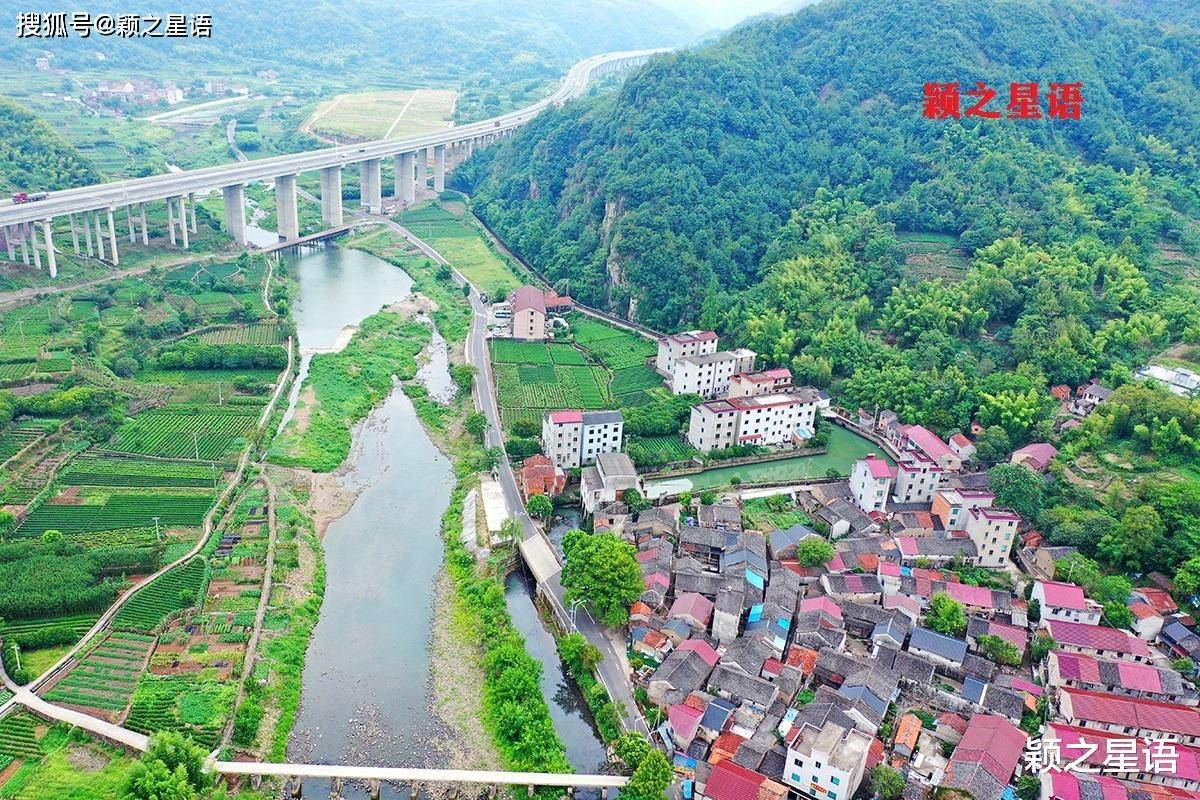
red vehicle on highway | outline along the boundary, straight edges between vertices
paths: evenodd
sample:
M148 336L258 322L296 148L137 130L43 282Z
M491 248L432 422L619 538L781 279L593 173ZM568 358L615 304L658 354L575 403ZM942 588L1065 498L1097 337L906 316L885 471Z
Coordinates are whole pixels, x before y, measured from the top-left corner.
M25 192L17 192L12 195L12 200L13 204L20 204L45 200L48 196L48 192L29 193Z

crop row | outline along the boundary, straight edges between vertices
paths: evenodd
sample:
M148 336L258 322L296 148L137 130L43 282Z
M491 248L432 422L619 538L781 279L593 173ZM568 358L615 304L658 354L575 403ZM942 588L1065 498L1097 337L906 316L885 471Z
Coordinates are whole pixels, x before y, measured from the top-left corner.
M213 497L208 494L112 494L104 504L70 505L44 504L36 509L17 529L18 536L39 536L47 530L56 529L67 535L108 530L145 528L157 525L164 527L190 527L200 525L212 504Z
M118 451L168 457L191 457L209 460L219 459L244 446L246 436L253 430L257 415L257 408L239 405L191 407L183 414L178 408L148 410L122 425L115 435L116 442L112 447Z
M33 373L35 364L31 361L20 361L22 362L0 363L0 381L11 381L23 379Z
M500 403L503 407L541 409L566 408L605 408L609 395L606 390L607 372L600 368L568 366L538 367L526 365L497 364L495 372Z
M119 637L120 632L114 632L111 636L94 649L46 694L46 699L110 711L122 711L129 704L146 658L153 644L154 639L147 637L137 640Z
M59 476L61 481L69 485L152 487L160 486L203 487L213 486L222 474L222 469L209 464L116 458L85 457L74 460Z
M213 747L217 742L224 722L231 710L236 692L233 682L218 683L214 680L197 680L190 677L144 675L138 684L126 724L131 729L148 734L164 731L176 731L186 734L204 747Z
M168 617L178 611L194 604L204 586L206 569L203 559L196 558L162 575L149 585L141 588L135 596L118 611L113 623L116 629L150 634Z
M284 340L284 334L281 326L269 323L260 323L251 325L205 332L198 337L200 342L208 344L237 344L270 345L281 344Z
M77 634L82 634L89 630L98 618L99 614L84 614L50 617L28 620L6 620L0 624L0 635L11 636L29 633L46 628L71 627Z
M621 395L634 393L662 385L663 379L658 373L642 364L633 366L615 369L612 384L612 391L614 395Z
M42 750L37 737L34 719L27 714L19 713L12 713L0 720L0 754L14 758L35 759L40 759L42 755Z

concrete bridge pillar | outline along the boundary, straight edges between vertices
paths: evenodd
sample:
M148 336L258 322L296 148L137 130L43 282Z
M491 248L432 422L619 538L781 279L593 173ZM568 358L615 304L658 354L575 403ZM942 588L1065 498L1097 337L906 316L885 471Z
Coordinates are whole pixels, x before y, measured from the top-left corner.
M169 239L172 246L176 245L177 241L173 202L172 197L165 200L166 207Z
M117 245L117 237L113 209L109 208L107 211L107 222L111 252L111 260L114 266L119 266L119 257ZM186 236L185 238L185 248L186 246Z
M336 166L320 169L320 195L323 220L332 227L340 227L343 223L342 180L341 168Z
M414 172L415 160L415 153L409 152L397 155L395 159L396 182L396 199L400 201L405 205L411 205L415 199L415 176Z
M436 145L434 151L434 190L439 193L445 191L445 162L446 150L445 145Z
M99 210L92 211L92 216L95 227L96 243L96 257L101 260L105 260L106 256L104 240L104 235L102 227L101 214Z
M26 232L24 223L19 223L16 228L22 255L22 261L27 267L30 263L30 259Z
M29 239L32 250L35 269L41 269L41 258L39 246L37 241L36 228L34 224L26 222L24 225L26 233Z
M177 198L178 202L178 212L177 219L179 226L179 232L182 239L182 246L185 250L190 248L186 201L185 196L181 195Z
M141 237L143 245L148 245L149 240L148 233L147 220L145 206L145 202L139 202L139 209L141 229Z
M45 219L43 222L43 230L47 253L49 276L54 279L57 275L56 255L52 236L52 219Z
M359 163L360 171L360 204L367 209L369 213L376 214L380 213L382 209L381 159L371 159Z
M4 226L4 233L7 255L7 260L11 262L15 261L14 234L12 227L8 226Z
M80 254L79 236L75 214L71 214L68 216L72 238L73 251L76 256Z
M379 780L370 780L368 783L368 789L370 800L380 800L381 796L381 790L382 782Z
M296 778L289 781L290 790L288 793L291 798L303 798L303 787L301 779Z
M190 229L192 233L197 233L197 224L196 209L195 194L190 192L187 196L187 201L190 208Z
M126 205L125 208L128 231L128 237L131 244L136 243L135 232L135 226L132 214L131 206Z
M88 257L93 257L94 253L94 249L92 239L92 227L91 223L90 212L84 211L82 214L82 227L85 235L86 251Z
M342 800L343 779L339 777L335 777L331 779L330 800Z
M418 154L416 178L416 186L422 189L428 187L428 177L429 153L428 148L422 148Z
M299 230L296 185L296 174L280 175L275 180L277 227L278 235L283 240L299 238Z
M222 187L222 193L224 205L226 230L238 245L246 245L246 230L244 184L235 184L228 186Z

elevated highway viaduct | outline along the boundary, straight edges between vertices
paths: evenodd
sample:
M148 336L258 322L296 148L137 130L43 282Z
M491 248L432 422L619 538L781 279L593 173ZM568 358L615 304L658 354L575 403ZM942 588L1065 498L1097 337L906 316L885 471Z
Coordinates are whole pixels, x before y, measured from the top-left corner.
M170 243L185 249L196 230L195 197L220 189L224 202L226 229L239 244L246 244L245 185L257 181L274 181L279 238L286 241L299 238L296 180L300 173L319 171L322 218L332 229L343 225L342 169L358 165L362 205L373 214L382 209L381 165L384 159L394 159L396 201L411 205L418 187L428 187L431 172L434 192L444 190L447 150L460 157L468 157L475 149L507 136L544 110L581 95L592 80L642 63L661 49L600 54L574 64L555 93L523 109L480 121L405 139L386 139L206 168L182 171L52 192L43 200L0 205L0 226L9 260L46 268L52 278L57 275L54 220L68 216L72 251L119 265L118 216L132 243L149 244L146 204L165 202Z

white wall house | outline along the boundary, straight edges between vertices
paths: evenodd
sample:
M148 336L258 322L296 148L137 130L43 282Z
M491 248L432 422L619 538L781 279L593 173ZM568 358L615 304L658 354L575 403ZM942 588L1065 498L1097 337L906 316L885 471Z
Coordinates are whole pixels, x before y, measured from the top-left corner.
M619 411L591 411L563 410L546 413L543 418L542 435L543 452L561 469L577 468L594 462L599 453L620 452L623 435L623 417Z
M832 722L827 722L819 729L808 723L789 732L786 764L783 777L787 784L805 796L822 800L848 800L856 793L864 774L872 737L856 728L847 728Z
M791 391L793 378L790 370L783 368L776 368L757 372L743 373L736 374L731 377L728 393L729 398L764 395Z
M514 291L511 298L512 322L512 337L517 340L530 341L543 341L546 337L546 310L544 293L535 287L526 285Z
M858 506L866 513L884 510L896 471L886 460L872 454L855 462L850 479L850 490Z
M978 565L993 568L1003 567L1008 561L1008 555L1021 518L1018 514L1010 509L991 507L978 507L970 509L967 513L965 528L967 534L976 545L978 552Z
M753 370L756 354L752 351L744 348L732 351L722 351L694 356L687 356L675 360L670 385L673 394L697 394L703 397L711 398L724 396L728 393L732 375Z
M769 447L791 446L814 435L820 393L810 387L802 387L794 392L708 401L692 407L687 438L694 447L705 453L737 445L759 445Z
M1038 580L1034 582L1030 598L1038 600L1040 606L1041 620L1052 619L1094 625L1100 625L1102 610L1101 604L1086 597L1084 591L1080 586L1066 582Z
M893 493L896 503L931 503L941 481L943 470L937 462L918 451L910 451L903 454L896 463L896 478Z
M681 358L710 354L716 352L718 341L717 333L711 331L694 330L676 334L671 334L658 340L658 350L655 365L658 370L667 375L673 375L676 361Z

